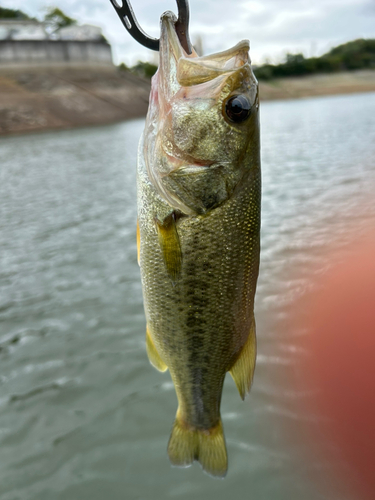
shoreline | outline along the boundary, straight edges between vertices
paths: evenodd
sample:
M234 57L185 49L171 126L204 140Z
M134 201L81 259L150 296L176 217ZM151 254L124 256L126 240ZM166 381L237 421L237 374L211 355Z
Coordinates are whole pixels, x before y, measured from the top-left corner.
M90 126L106 125L146 116L150 89L150 82L126 72L121 72L113 68L104 70L100 68L86 69L39 69L24 68L15 70L3 70L0 79L0 136L16 135L31 132L41 132L51 130L64 130ZM371 71L362 71L289 78L260 82L260 101L280 100L368 92L375 92L375 70Z
M261 100L295 99L307 97L318 97L326 95L337 95L357 93L375 92L375 70L360 70L362 71L345 72L329 74L317 74L309 76L297 77L292 77L260 82L260 94Z

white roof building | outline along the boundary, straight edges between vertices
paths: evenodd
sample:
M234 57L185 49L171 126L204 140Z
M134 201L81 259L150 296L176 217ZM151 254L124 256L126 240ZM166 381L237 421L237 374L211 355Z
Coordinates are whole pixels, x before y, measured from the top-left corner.
M103 39L102 31L99 27L87 24L82 25L73 25L62 28L54 32L54 38L61 40L89 41L98 41Z
M45 28L45 24L41 22L32 20L0 19L0 40L44 40L50 38L54 40L90 41L99 41L103 39L102 31L99 27L87 24L81 25L73 25L62 28L49 35Z
M0 40L44 40L48 38L48 36L45 30L44 24L40 22L32 20L26 20L0 19Z

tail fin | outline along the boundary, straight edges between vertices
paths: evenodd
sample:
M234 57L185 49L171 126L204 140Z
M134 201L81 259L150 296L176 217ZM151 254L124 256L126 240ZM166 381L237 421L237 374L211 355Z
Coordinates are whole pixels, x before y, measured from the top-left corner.
M217 425L209 429L201 429L187 426L181 419L177 413L176 419L173 427L168 446L168 454L172 465L183 467L189 467L195 460L199 461L204 471L213 476L220 477L225 477L227 470L227 454L221 419Z

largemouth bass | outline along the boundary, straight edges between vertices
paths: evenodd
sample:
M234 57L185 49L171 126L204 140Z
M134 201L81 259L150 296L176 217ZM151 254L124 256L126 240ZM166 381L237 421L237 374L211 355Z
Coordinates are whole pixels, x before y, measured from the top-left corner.
M206 57L198 57L194 50L190 55L184 51L176 34L174 13L166 12L161 19L160 60L159 68L153 79L145 130L140 142L138 157L138 248L147 325L146 344L150 361L160 372L169 369L178 398L178 408L168 447L171 464L185 467L198 460L205 471L214 476L225 476L227 469L227 454L220 414L221 393L226 372L230 372L243 399L250 389L255 365L256 350L254 300L259 266L260 206L261 195L258 84L250 66L248 41L242 41L232 49Z

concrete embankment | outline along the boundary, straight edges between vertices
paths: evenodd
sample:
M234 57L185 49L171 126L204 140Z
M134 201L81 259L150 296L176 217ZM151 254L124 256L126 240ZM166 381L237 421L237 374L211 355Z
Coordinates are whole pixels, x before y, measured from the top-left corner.
M150 83L129 73L120 72L113 68L77 69L41 68L37 70L32 68L1 70L0 75L0 134L7 134L43 130L65 128L112 123L145 115L147 111Z
M103 68L54 68L34 68L4 69L0 70L0 135L33 131L94 125L107 124L132 118L144 116L147 111L150 87L150 82L136 77L130 73L117 71L114 67ZM289 99L313 96L375 91L375 71L361 71L297 78L289 78L260 83L260 95L262 100Z

